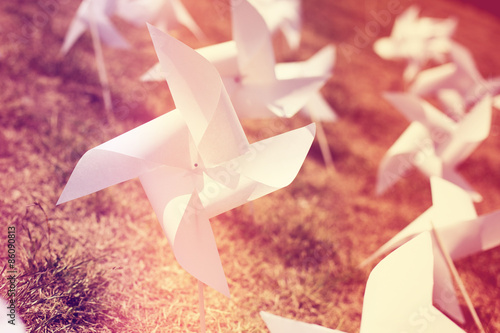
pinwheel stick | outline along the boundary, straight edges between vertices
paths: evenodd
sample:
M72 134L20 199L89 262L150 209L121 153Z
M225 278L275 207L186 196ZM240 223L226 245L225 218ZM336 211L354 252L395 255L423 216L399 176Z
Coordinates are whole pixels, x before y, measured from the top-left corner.
M108 122L110 121L112 113L112 104L109 83L106 71L105 66L102 48L97 27L97 26L93 17L90 17L90 28L92 40L95 56L98 73L102 89L102 93Z
M323 158L323 159L328 170L335 170L334 163L333 165L333 160L328 144L327 138L322 125L320 121L315 117L314 112L312 109L310 112L311 119L316 125L316 130L318 141Z
M200 323L200 331L201 333L205 333L206 332L205 315L204 301L203 288L203 284L204 283L199 280L198 281L198 287L199 303Z
M459 275L457 270L450 255L444 246L442 241L432 221L431 220L432 230L440 250L443 255L445 259L449 269L463 296L475 323L481 333L486 333L479 318L475 310L469 295L466 290L463 282Z
M316 122L317 128L317 133L318 141L326 167L330 170L335 170L331 153L329 149L328 143L326 137L323 127L320 122Z

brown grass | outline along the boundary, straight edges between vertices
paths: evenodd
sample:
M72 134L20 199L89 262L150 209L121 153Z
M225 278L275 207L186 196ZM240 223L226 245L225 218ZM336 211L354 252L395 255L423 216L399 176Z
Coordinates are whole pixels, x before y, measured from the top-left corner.
M40 2L21 0L0 3L0 81L0 127L1 217L1 249L5 249L7 225L17 226L18 312L32 332L197 332L198 320L196 280L179 267L138 181L130 181L55 208L55 203L77 161L86 150L173 108L166 84L141 84L137 78L157 60L147 32L116 20L118 27L136 47L129 51L105 49L115 111L113 123L106 123L90 38L86 33L63 60L57 56L64 34L79 3L59 0L44 20ZM360 270L356 265L431 205L428 180L414 171L382 197L374 197L377 166L386 150L407 126L407 121L380 96L383 91L405 89L401 77L404 63L383 61L375 55L369 45L349 60L339 51L335 74L322 91L341 117L337 123L324 125L337 170L328 174L323 167L319 148L315 143L300 173L291 186L255 201L255 220L244 206L212 219L213 227L232 295L229 300L206 287L207 327L210 332L267 332L257 312L263 310L287 317L350 332L359 332L364 287L371 267ZM281 37L276 38L277 57L282 60L305 59L328 43L352 43L356 26L363 28L371 19L369 12L387 7L386 1L355 1L304 0L304 29L301 50L290 54ZM460 20L456 40L470 48L484 77L500 75L497 40L500 30L499 19L466 4L442 0L420 2L424 15L438 17L455 16ZM497 248L456 263L487 332L500 332L500 252ZM499 209L500 120L495 109L493 133L461 167L460 171L486 199L476 206L480 215ZM213 8L227 5L224 1L184 1L213 43L230 39L229 18ZM304 125L309 121L296 118L290 120L244 121L244 126L252 141L261 137L269 127L276 133ZM194 48L203 45L183 28L173 34ZM46 211L50 226L50 251L45 213L32 203L37 202ZM6 283L2 277L0 291L5 298ZM475 333L470 318L464 329ZM382 28L380 36L389 35L390 27Z

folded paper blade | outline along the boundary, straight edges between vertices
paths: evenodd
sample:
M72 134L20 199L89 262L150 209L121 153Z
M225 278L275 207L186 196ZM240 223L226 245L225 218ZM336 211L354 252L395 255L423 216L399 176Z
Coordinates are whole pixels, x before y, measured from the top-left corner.
M431 167L435 168L434 172L440 172L439 165L435 163L435 155L433 143L430 137L429 131L421 124L413 121L410 125L389 149L384 156L379 167L377 181L377 194L383 193L401 178L407 175L409 171L413 169L417 162L421 166L427 162L431 162Z
M483 99L476 104L463 118L460 122L449 143L440 154L444 164L456 166L465 160L476 149L479 144L487 138L490 132L492 113L492 100L490 96L486 95Z
M206 36L199 26L198 26L181 1L177 0L170 0L172 4L173 11L178 22L186 27L200 40L205 40Z
M161 167L140 176L141 183L172 248L177 261L188 272L196 278L229 297L229 292L208 217L196 191L196 184L198 175L188 170L183 170L167 167Z
M314 94L317 93L326 80L326 78L320 77L314 77L310 78L300 78L281 80L276 81L265 84L254 84L245 82L241 85L236 86L232 94L232 100L236 111L240 118L268 118L274 116L289 118L296 114L300 109L304 107Z
M240 164L237 170L242 175L270 187L281 188L289 185L296 176L309 150L315 135L315 123L310 125L252 144L249 152L238 159Z
M277 79L287 79L301 77L316 77L320 76L329 78L333 69L335 62L335 48L332 44L324 47L310 58L308 60L299 62L288 62L276 64L275 70Z
M237 46L234 40L229 41L196 49L196 51L200 54L205 58L215 67L222 78L227 77L235 78L242 76L238 66L238 51Z
M428 69L421 72L417 75L412 85L410 86L409 91L410 93L415 94L419 96L426 96L440 89L445 88L455 87L455 77L458 70L457 66L453 63L450 63Z
M431 177L430 181L434 214L434 225L438 228L453 224L459 221L473 219L477 217L477 214L473 203L468 193L456 185L439 177Z
M274 0L270 1L266 0L249 0L250 3L259 11L266 23L271 33L275 33L278 29L282 31L286 39L288 44L292 49L296 49L299 47L301 34L301 0Z
M204 158L206 157L205 163L221 163L221 154L226 158L234 158L246 150L247 139L226 92L221 79L215 68L204 58L185 45L150 25L148 25L155 49L163 69L167 74L167 81L177 108L184 118L197 147ZM215 133L229 135L224 142L224 149L220 149L220 136Z
M410 122L415 121L419 122L425 126L430 130L434 128L439 129L443 131L450 132L454 129L455 125L452 119L451 119L428 103L414 95L403 93L384 93L384 98L388 101L406 117Z
M94 148L85 153L79 161L72 173L56 205L93 193L108 187L137 177L159 166L159 164L149 161L132 157L111 151Z
M229 289L222 266L210 222L197 194L193 193L188 201L177 230L173 244L173 249L176 259L183 268L197 279L228 297L230 297ZM175 206L187 197L180 197L170 203L166 210L165 215L170 215L172 210L176 211L180 208Z
M433 332L464 332L433 306L433 251L431 238L429 233L425 233L400 247L380 262L372 271L367 282L363 304L363 312L361 322L361 333L412 332L419 332L423 329L421 324L417 324L423 319L427 329ZM433 321L425 320L425 316L432 317Z
M79 17L75 17L71 23L65 36L61 49L60 54L64 55L68 52L84 32L88 29L88 25L87 21Z
M174 110L106 142L86 152L76 166L59 200L58 204L83 196L136 177L161 165L166 165L181 168L191 167L191 161L189 145L189 132L180 114Z
M235 41L238 51L238 62L240 71L243 77L249 82L262 82L273 81L275 78L275 58L270 33L263 18L255 8L250 3L245 0L230 0L234 2L231 7L232 11L233 41Z
M430 207L423 213L394 236L360 264L360 266L364 266L368 264L377 258L390 252L397 248L408 241L412 239L423 232L430 231L432 228L430 222L433 216L433 209L434 208Z
M307 102L305 106L300 110L301 113L310 117L312 121L329 122L335 122L338 118L338 117L334 110L321 94L320 92L315 92Z

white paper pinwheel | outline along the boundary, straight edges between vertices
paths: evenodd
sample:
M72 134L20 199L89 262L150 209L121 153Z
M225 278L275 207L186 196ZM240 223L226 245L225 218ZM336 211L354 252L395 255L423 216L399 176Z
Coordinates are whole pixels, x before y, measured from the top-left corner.
M417 6L412 6L396 18L391 35L390 37L381 38L374 43L374 51L381 57L388 60L392 60L403 59L409 61L403 76L406 81L410 81L430 59L441 63L445 61L445 55L449 52L451 44L451 37L455 30L457 23L456 19L451 18L445 19L437 19L425 17L419 18L419 10Z
M299 47L301 36L301 0L249 0L250 3L257 9L264 19L271 33L273 34L279 30L282 32L285 37L290 48L295 49Z
M270 332L271 333L344 333L344 332L337 330L330 329L325 327L314 324L311 324L294 320L281 317L267 312L261 311L260 314Z
M432 222L452 259L457 260L492 248L500 245L500 210L478 217L473 204L468 193L454 184L437 177L431 177L431 184L433 205L421 215L364 261L361 265L365 265L377 257L394 249L423 232L432 230ZM451 276L444 258L440 251L436 248L435 255L435 284L434 301L441 309L460 322L464 320L455 295Z
M120 4L117 13L120 17L138 26L143 26L148 22L153 24L165 32L176 28L181 25L185 26L200 40L206 39L206 36L194 20L180 0L119 0Z
M233 41L227 42L206 47L196 50L215 66L220 74L239 118L250 118L291 117L309 102L319 105L316 120L326 119L330 120L335 117L331 110L325 110L328 106L318 91L330 76L333 65L335 51L333 47L326 47L309 61L281 66L276 66L270 33L262 17L253 6L245 0L241 0L232 7ZM141 80L164 80L165 74L157 64L142 76Z
M0 332L11 333L23 333L27 332L26 328L23 322L15 310L15 304L13 307L10 302L5 301L1 296L0 298L0 318L2 318L0 321Z
M478 100L489 94L495 97L500 94L500 78L486 79L479 72L469 50L463 46L457 43L453 43L450 50L451 62L443 65L424 70L417 75L409 91L420 96L430 96L434 95L439 98L446 108L448 112L456 117L462 116L465 109ZM494 99L496 107L500 106L499 97Z
M123 36L119 33L112 23L110 17L114 15L118 8L118 0L83 0L79 7L75 16L71 23L64 40L61 50L61 54L66 54L69 50L83 33L91 28L90 24L95 24L98 32L99 39L109 46L117 48L129 48L130 46Z
M424 233L400 247L390 254L377 265L370 274L366 286L364 297L360 333L413 332L432 332L465 333L458 326L435 307L433 306L434 278L433 242L429 233ZM261 314L271 333L307 333L312 332L325 333L342 332L338 331L275 316L261 311Z
M433 305L433 295L435 291L436 273L434 260L436 251L429 233L424 233L400 247L385 258L373 269L368 279L364 297L360 333L413 332L465 332Z
M298 173L314 138L315 128L314 124L249 145L216 69L205 59L188 47L153 27L149 26L151 36L162 67L168 72L167 79L177 109L170 112L94 148L85 153L75 168L57 204L80 197L121 182L138 177L163 228L179 264L197 279L228 296L229 292L209 220L212 217L288 185Z
M448 180L468 191L475 201L481 201L482 198L463 177L456 172L455 168L466 159L489 134L491 123L491 98L487 95L480 101L457 123L428 103L415 96L408 94L388 93L384 96L390 102L412 122L384 156L379 167L376 194L383 193L407 173L411 169L415 167L427 176L438 176Z

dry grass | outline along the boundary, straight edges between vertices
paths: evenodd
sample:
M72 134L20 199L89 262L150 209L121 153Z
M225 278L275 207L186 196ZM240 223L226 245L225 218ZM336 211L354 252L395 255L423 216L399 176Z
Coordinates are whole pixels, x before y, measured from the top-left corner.
M16 1L0 3L0 77L3 83L0 92L0 161L2 204L0 208L2 232L0 247L5 248L6 225L17 226L18 310L31 332L182 332L198 330L196 281L178 266L138 181L130 181L58 207L54 205L76 162L86 150L173 108L166 84L138 84L138 76L157 60L146 29L137 29L117 20L117 25L136 46L128 51L105 49L116 113L112 123L106 123L90 38L86 34L63 60L57 54L66 30L79 2ZM213 219L213 227L232 295L229 300L206 287L207 324L209 332L266 332L258 314L259 310L350 332L359 332L364 287L371 267L359 270L358 263L431 205L428 180L412 172L383 197L374 197L377 165L385 152L408 124L381 96L382 91L405 89L401 78L403 64L383 61L367 46L349 60L340 51L335 73L322 92L342 117L337 123L324 125L337 170L329 174L323 169L319 147L315 143L297 179L289 187L254 202L255 220L244 206ZM386 8L386 1L343 1L319 0L304 2L304 33L300 52L289 53L281 37L276 38L277 57L282 60L305 59L326 44L352 43L356 26L363 28L370 19L369 11ZM420 1L424 15L439 17L456 16L460 21L456 39L471 49L483 76L500 76L497 40L500 30L498 18L456 1ZM494 249L456 263L488 332L500 332L500 249ZM481 215L499 208L500 120L495 110L493 133L459 169L486 199L476 207ZM228 16L222 15L225 1L184 1L213 43L230 39ZM244 127L252 140L307 124L307 120L296 118L290 120L244 121ZM194 48L203 45L182 28L175 35ZM50 12L43 17L42 3L56 4ZM51 232L49 241L47 220L40 206L46 211ZM1 294L5 294L5 279L0 281ZM389 34L390 27L382 28L380 36ZM466 331L475 331L469 320Z

